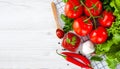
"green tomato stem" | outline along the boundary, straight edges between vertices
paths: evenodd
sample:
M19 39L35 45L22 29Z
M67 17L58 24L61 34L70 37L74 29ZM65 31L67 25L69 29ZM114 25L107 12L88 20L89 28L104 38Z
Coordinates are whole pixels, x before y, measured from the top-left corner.
M92 9L95 8L98 3L98 2L94 4L95 5L88 9Z
M102 18L102 16L94 16L94 18Z
M92 17L94 24L96 30L96 22L95 18L90 11L90 9L84 4L82 0L80 0L81 4L87 9L90 15L90 17Z
M84 20L84 22L86 22L91 19L91 15L90 17Z

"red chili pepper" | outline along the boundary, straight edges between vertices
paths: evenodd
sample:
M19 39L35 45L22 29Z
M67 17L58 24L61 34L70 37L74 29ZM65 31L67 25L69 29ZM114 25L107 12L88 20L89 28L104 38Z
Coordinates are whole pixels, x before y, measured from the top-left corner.
M92 64L90 62L86 57L79 54L68 52L62 52L62 54L70 56L76 58L81 59L79 60L83 61L84 64L90 66Z
M57 51L57 54L63 57L68 61L76 65L86 69L93 69L87 65L84 64L78 61L70 56L66 55L66 56L58 53Z
M87 69L91 69L92 68L80 62L73 58L69 56L66 56L65 59L70 62L83 68Z

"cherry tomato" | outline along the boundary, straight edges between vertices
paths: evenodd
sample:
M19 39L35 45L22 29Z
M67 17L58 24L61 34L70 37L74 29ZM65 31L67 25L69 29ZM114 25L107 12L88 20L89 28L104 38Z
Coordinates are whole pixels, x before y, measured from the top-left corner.
M62 38L64 37L64 31L60 29L57 29L56 32L57 37L61 39Z
M79 37L73 33L69 32L64 36L62 43L62 46L66 49L70 51L71 51L75 52L79 46L80 45L80 41L81 41Z
M103 11L102 16L103 17L98 18L98 22L104 27L110 27L115 19L115 17L112 12L106 11L107 10Z
M83 7L80 3L79 0L70 0L66 3L65 8L64 10L66 15L67 16L70 18L78 18L83 12Z
M75 18L73 25L73 29L78 35L83 36L84 36L90 33L93 27L93 25L91 21L91 20L84 16L81 17L76 19ZM89 19L86 21L84 20Z
M91 13L93 16L97 16L101 13L102 9L102 4L100 0L85 0L85 5L89 8ZM87 8L84 7L84 11L87 16L90 16L90 13L89 13Z
M104 43L107 39L108 35L107 36L107 32L105 28L101 26L100 25L97 29L93 30L90 34L90 39L93 43L100 44Z

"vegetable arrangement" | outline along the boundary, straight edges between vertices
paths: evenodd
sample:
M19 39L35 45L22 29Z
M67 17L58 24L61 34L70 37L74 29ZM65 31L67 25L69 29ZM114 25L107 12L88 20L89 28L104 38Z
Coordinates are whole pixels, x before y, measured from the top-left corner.
M117 64L119 64L120 62L120 0L63 0L64 4L65 2L64 14L61 14L61 19L63 20L64 24L63 30L56 30L56 34L58 37L58 38L62 39L62 47L69 51L70 52L62 52L61 54L57 53L62 56L66 59L66 60L75 64L83 68L90 69L92 69L90 62L90 60L98 61L102 61L102 58L98 56L101 55L106 55L106 62L107 62L110 69L116 69ZM84 37L82 36L88 36L89 40L85 42L82 43L80 37ZM85 55L92 54L94 51L95 55L89 60L84 56L82 55ZM81 54L74 53L78 50L79 50ZM76 58L84 62L84 63L78 61ZM78 48L81 47L81 49Z

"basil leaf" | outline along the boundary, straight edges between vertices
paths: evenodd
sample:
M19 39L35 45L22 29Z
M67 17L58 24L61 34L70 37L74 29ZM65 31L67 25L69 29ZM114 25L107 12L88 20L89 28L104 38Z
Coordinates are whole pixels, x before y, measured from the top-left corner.
M98 56L92 56L90 60L95 61L102 61L104 59Z

